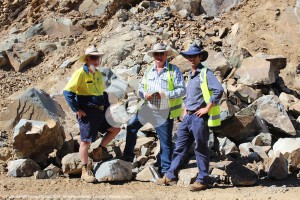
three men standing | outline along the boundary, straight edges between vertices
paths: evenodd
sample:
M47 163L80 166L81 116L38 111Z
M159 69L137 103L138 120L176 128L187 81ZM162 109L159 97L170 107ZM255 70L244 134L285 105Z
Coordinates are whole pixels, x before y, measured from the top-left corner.
M139 87L139 94L141 98L146 100L144 106L140 109L136 115L134 115L128 123L127 129L126 146L125 146L123 159L132 162L135 156L134 152L134 148L136 144L137 134L138 130L149 121L154 127L160 141L161 150L160 154L161 164L161 172L165 174L170 167L173 152L172 137L172 133L174 118L179 117L182 112L182 98L185 94L186 90L183 76L177 66L171 64L166 60L171 51L167 49L166 45L158 43L154 45L152 50L148 52L148 56L153 56L154 60L154 65L148 68L145 72Z
M209 151L208 146L209 132L208 125L213 126L217 126L220 122L219 109L218 104L224 91L221 85L212 72L202 65L201 62L205 61L208 56L208 52L203 50L197 45L193 44L190 47L188 51L180 53L188 59L191 65L191 70L189 71L185 105L186 103L186 109L184 112L184 118L179 127L178 132L178 138L176 142L176 146L174 152L171 165L169 169L165 174L163 178L157 180L157 184L162 185L171 185L176 183L179 169L184 163L185 158L184 157L193 143L195 141L195 146L194 150L199 171L195 182L190 187L190 191L198 191L207 188L207 181L209 165Z

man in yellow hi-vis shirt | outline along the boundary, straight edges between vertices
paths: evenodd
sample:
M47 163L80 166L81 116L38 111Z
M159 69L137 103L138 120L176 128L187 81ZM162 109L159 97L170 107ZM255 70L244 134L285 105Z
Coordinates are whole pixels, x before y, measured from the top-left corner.
M79 152L80 154L82 165L82 174L81 179L90 183L95 182L96 180L91 170L91 166L87 166L88 160L88 150L91 143L95 141L99 130L103 133L107 132L103 138L99 147L92 152L92 157L94 161L107 160L110 156L107 151L106 146L119 132L121 129L110 126L106 120L105 115L105 110L110 106L107 94L105 91L105 84L101 72L95 69L100 65L100 58L103 54L99 53L96 47L92 46L86 49L85 54L79 59L86 64L75 72L64 89L64 95L68 104L76 114L80 129L80 137L81 139Z

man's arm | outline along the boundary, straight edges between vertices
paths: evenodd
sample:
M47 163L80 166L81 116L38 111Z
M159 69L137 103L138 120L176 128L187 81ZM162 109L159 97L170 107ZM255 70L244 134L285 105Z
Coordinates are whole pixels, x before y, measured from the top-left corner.
M82 81L81 78L79 71L76 71L72 76L68 83L67 84L64 89L63 94L68 104L75 113L77 114L78 118L81 118L82 116L86 116L86 113L80 109L77 101L76 100L76 92L78 88L79 84L81 84Z
M221 98L223 94L224 90L221 84L214 75L212 71L208 70L207 69L207 73L208 87L211 92L212 90L212 95L210 99L210 102L205 106L207 107L199 109L195 114L196 116L200 117L205 114L207 114L212 107L220 102Z

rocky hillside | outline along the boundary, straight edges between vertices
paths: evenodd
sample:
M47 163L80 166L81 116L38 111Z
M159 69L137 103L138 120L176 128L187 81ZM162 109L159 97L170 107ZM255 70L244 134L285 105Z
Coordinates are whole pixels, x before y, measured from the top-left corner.
M3 172L7 172L6 165L10 160L15 160L8 168L10 176L31 176L34 171L61 170L66 174L80 173L78 159L78 129L74 115L67 106L62 96L62 89L71 75L80 65L77 61L87 46L93 44L106 53L102 60L101 72L105 75L107 87L111 102L116 104L114 119L123 125L123 130L111 146L111 152L118 158L123 147L126 132L123 119L127 119L138 101L136 90L143 72L153 60L145 54L155 42L164 42L172 48L174 53L169 60L178 66L184 74L190 69L187 61L178 53L194 42L201 44L209 51L209 59L204 63L212 70L223 85L225 92L221 102L222 112L222 127L212 131L210 140L212 177L218 177L217 181L228 184L229 176L233 185L251 185L256 183L258 176L284 180L289 174L298 174L300 166L299 158L300 140L300 58L299 54L300 36L300 0L292 0L287 3L280 0L230 0L226 1L212 0L180 0L152 1L130 0L123 1L111 0L43 0L12 1L4 0L0 6L0 85L1 97L0 130L0 160L3 165ZM159 147L151 126L145 126L141 131L136 151L137 157L132 169L138 180L150 180L152 176L147 166L153 164L159 151ZM192 170L182 170L180 184L189 184L197 172L193 166ZM29 174L16 174L16 168L22 162L26 166L34 166ZM28 133L45 135L34 139ZM52 138L57 138L50 146L46 143ZM59 168L45 168L50 164L54 164ZM132 166L125 165L125 171ZM117 167L124 164L116 162ZM173 138L176 139L176 127Z

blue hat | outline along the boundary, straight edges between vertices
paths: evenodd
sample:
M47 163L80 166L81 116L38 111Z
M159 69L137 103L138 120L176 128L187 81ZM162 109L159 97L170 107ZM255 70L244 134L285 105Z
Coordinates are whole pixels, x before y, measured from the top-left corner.
M202 55L202 57L201 62L205 62L203 61L207 60L208 56L208 52L202 49L202 48L195 44L193 44L189 47L188 51L184 51L179 54L183 55L185 57L191 55Z

